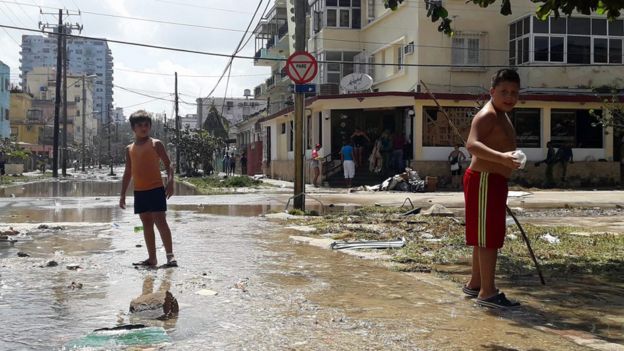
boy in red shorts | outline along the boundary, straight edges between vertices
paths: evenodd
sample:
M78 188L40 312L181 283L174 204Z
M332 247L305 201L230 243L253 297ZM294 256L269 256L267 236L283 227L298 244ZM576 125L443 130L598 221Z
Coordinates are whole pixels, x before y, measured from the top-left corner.
M463 289L464 293L477 299L477 304L487 307L504 309L519 306L519 303L510 301L495 287L495 273L498 249L502 248L506 232L506 205L508 190L507 182L512 172L520 167L520 162L511 154L516 148L516 138L514 128L507 114L511 112L518 100L520 85L520 79L516 71L509 69L501 69L493 76L490 91L491 99L477 114L472 121L470 133L467 142L467 148L472 156L472 161L464 176L464 187L466 226L466 244L473 247L472 276Z

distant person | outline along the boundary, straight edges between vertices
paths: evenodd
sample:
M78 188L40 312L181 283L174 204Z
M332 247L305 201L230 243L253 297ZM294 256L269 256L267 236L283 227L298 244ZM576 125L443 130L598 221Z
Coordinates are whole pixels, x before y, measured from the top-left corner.
M319 151L321 147L321 144L316 144L311 153L311 155L310 166L313 171L314 175L313 183L314 187L319 187L318 179L320 175L320 163L321 157L320 159Z
M233 152L230 157L230 171L231 175L233 175L235 174L236 166L236 158Z
M228 177L230 174L230 157L228 153L225 153L224 157L222 161L223 167L223 171Z
M396 132L392 140L392 165L394 169L395 173L401 173L405 171L403 152L406 141L403 132Z
M493 76L490 91L491 100L473 117L467 143L467 147L472 156L470 167L465 171L464 179L466 244L473 247L472 269L471 278L462 290L467 296L476 298L476 303L481 306L498 309L512 308L521 305L517 302L508 300L504 293L498 290L495 283L497 255L504 243L506 232L506 204L508 192L508 180L514 170L520 168L520 163L512 153L516 148L516 140L514 128L508 115L518 101L520 86L520 78L516 71L509 69L501 69Z
M565 144L560 147L556 154L555 158L557 163L561 164L562 174L561 181L564 182L566 181L567 169L568 164L573 163L573 153L572 149L571 144Z
M355 166L358 167L362 166L364 158L365 160L364 154L367 146L370 142L368 135L364 131L357 127L351 137L354 147L354 158Z
M381 151L382 146L382 142L381 138L375 141L373 148L369 157L369 171L373 173L380 174L383 169L383 159Z
M404 143L403 153L404 165L407 167L411 167L411 162L413 159L413 150L412 137L410 134L406 140L405 145Z
M348 188L351 188L353 179L355 176L355 167L353 149L348 139L343 139L343 146L340 152L341 158L343 165L343 169L345 181Z
M174 193L174 171L163 143L159 140L150 137L152 122L150 115L142 109L130 115L129 121L136 140L126 148L126 164L122 182L122 187L119 205L122 209L126 209L126 192L131 180L134 180L134 213L139 215L143 225L144 237L148 254L148 258L132 265L147 267L157 267L157 262L154 223L158 229L166 254L167 262L164 267L177 267L177 262L173 253L171 231L166 219L167 201ZM167 173L167 180L164 187L160 169L161 160Z
M553 168L556 162L556 152L553 145L550 140L547 144L547 154L545 159L536 163L535 165L538 166L542 163L546 164L545 175L545 179L544 188L550 188L554 186L553 172Z
M390 173L392 165L391 165L393 145L392 144L392 139L389 131L387 130L382 133L380 140L381 144L380 147L380 151L382 158L382 170L384 176Z
M461 186L461 181L462 169L461 162L466 161L466 156L460 149L461 144L457 144L452 152L449 154L448 159L450 167L452 183L452 188L459 189Z
M243 153L241 156L240 160L241 168L241 173L242 175L246 175L247 173L247 158L246 153Z

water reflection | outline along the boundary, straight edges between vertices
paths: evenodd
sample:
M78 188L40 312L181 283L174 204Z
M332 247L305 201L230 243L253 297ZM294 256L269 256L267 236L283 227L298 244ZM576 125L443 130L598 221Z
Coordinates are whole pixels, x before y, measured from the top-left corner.
M71 180L73 181L46 181L6 187L0 189L0 197L75 197L98 196L118 196L121 188L121 182L117 181L114 182L108 181ZM175 193L178 195L198 195L198 192L192 187L178 181L175 185ZM128 194L132 195L132 188L130 188Z
M178 317L179 309L178 301L171 292L171 288L172 282L171 278L172 274L172 269L166 269L164 275L160 280L160 284L157 290L154 290L156 278L156 274L149 272L144 278L140 295L134 298L130 303L130 313L129 320L130 324L143 324L155 326L161 326L167 330L175 328Z

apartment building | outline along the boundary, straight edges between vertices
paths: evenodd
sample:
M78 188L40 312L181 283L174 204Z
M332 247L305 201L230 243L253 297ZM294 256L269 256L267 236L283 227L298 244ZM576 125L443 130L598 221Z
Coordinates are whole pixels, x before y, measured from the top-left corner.
M11 132L9 119L10 107L10 67L1 61L0 62L0 138L8 138Z
M317 142L323 145L321 152L329 162L336 159L343 138L351 136L356 127L365 131L373 141L385 131L411 139L414 158L408 163L424 175L448 177L447 157L458 139L420 82L424 82L436 95L462 133L466 136L477 105L487 102L491 75L501 67L515 67L522 78L521 98L511 117L518 134L518 147L524 150L531 162L545 158L547 141L552 141L557 146L572 144L575 161L567 175L580 179L583 184L615 183L620 181L619 152L620 132L597 125L594 113L607 114L595 89L607 87L623 88L622 45L624 38L624 22L621 18L609 23L604 16L574 15L568 18L550 18L543 23L534 17L535 4L527 0L513 1L512 16L501 16L496 8L482 8L460 0L445 1L444 5L452 16L455 35L451 37L437 31L437 24L431 22L423 2L406 0L395 12L385 8L382 0L310 0L308 50L321 62L316 80L318 95L307 98L305 124L305 145L309 152ZM262 121L263 134L270 140L271 149L265 172L272 177L293 179L293 109L286 106L278 111L272 110ZM542 167L529 167L516 175L538 185L544 172ZM353 90L344 84L352 74L372 80L372 84ZM279 55L267 42L257 55L259 64L263 58ZM281 63L266 61L276 70Z
M106 40L100 40L76 38L67 38L68 72L72 75L93 75L97 77L94 82L94 89L92 93L95 109L100 111L113 104L113 56ZM56 67L57 55L57 42L56 37L36 35L23 35L20 54L22 86L25 90L28 86L27 74L37 67ZM29 93L37 94L36 90Z
M88 147L94 145L94 139L98 134L97 124L98 119L106 116L106 111L96 110L93 98L93 93L97 84L93 84L97 76L67 75L67 96L68 106L74 106L75 108L68 110L68 117L75 125L74 132L68 138L68 143L82 144L83 132L84 125L85 142ZM32 94L34 101L40 101L37 105L43 105L47 102L53 106L56 96L56 72L54 68L46 67L34 67L29 73L25 75L25 92ZM34 114L42 114L44 120L49 121L53 120L54 116L54 109L44 108ZM83 105L82 99L83 91L83 77L85 85L85 100Z

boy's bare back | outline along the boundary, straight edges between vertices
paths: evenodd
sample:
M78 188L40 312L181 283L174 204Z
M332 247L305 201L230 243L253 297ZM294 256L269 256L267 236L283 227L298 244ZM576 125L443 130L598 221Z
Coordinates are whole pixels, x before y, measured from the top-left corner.
M496 111L490 101L477 113L472 122L469 139L483 143L486 146L502 153L513 151L516 149L516 137L514 128L509 118L505 113ZM513 170L499 161L483 159L473 155L470 167L472 170L500 174L509 178Z

